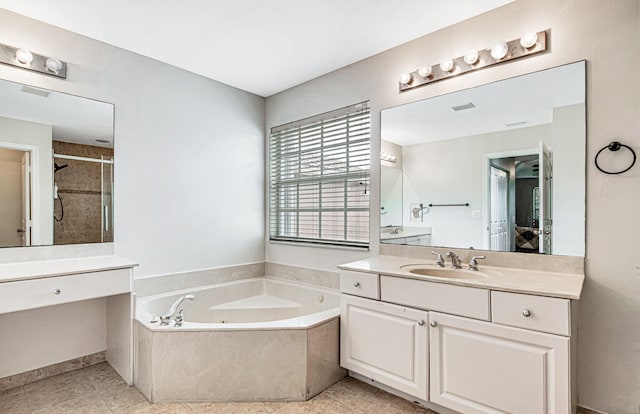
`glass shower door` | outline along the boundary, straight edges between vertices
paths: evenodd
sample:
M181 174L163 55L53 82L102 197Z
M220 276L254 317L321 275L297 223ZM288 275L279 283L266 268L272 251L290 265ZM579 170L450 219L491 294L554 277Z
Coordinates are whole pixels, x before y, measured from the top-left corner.
M101 177L102 181L101 192L101 199L102 237L101 242L113 242L113 165L113 157L108 157L102 156L101 169Z

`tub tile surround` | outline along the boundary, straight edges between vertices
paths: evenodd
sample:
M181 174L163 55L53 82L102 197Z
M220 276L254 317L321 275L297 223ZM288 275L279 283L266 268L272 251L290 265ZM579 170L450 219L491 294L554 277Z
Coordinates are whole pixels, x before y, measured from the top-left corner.
M331 289L339 289L339 273L325 270L315 269L269 262L266 262L265 267L265 274L269 276L297 281L320 286Z
M174 331L149 331L140 321L135 321L136 348L135 355L136 365L134 383L150 402L176 402L273 401L304 401L341 379L346 373L339 367L337 349L339 329L338 319L334 318L326 323L307 330L223 331L200 331L196 332Z
M149 296L174 291L220 283L249 278L265 276L265 262L254 263L205 269L160 275L151 276L134 279L134 291L138 297Z

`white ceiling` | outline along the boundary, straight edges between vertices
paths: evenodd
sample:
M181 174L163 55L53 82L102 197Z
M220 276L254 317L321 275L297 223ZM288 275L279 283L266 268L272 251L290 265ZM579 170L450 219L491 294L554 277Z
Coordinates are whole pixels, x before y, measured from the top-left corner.
M529 127L553 122L553 108L576 104L585 102L584 64L580 62L533 73L396 107L383 110L381 114L381 139L403 146L507 130L514 128ZM468 104L473 103L475 107L470 109L455 111L451 107ZM506 125L524 120L525 124L512 127Z
M1 7L176 66L262 96L268 96L401 44L508 3L514 0L250 0L200 0L180 1L158 0L0 0Z

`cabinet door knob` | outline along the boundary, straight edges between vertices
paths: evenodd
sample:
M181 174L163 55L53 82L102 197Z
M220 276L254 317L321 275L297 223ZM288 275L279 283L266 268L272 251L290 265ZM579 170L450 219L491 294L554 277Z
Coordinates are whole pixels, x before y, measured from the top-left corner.
M55 288L53 292L56 296L57 295L61 294L61 289L57 288L56 289Z
M420 326L424 326L425 322L424 320L420 320L416 323Z
M430 326L434 328L437 327L437 322L435 321L431 321L430 324Z
M523 316L525 317L529 317L531 316L531 312L527 309L524 309L522 312Z
M357 288L358 287L360 287L360 282L355 282L354 281L353 286Z

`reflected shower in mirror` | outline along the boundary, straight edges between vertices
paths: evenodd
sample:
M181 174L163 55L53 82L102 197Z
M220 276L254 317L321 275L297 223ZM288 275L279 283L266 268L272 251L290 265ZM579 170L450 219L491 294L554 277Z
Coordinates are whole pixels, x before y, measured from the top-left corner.
M395 162L381 160L381 243L412 244L457 248L560 255L584 256L585 236L585 147L586 143L585 98L585 62L582 61L383 110L381 114L381 150L395 156Z
M113 142L114 108L112 104L12 82L0 80L0 212L0 247L11 247L106 242L113 242L113 218L112 197L113 175Z

